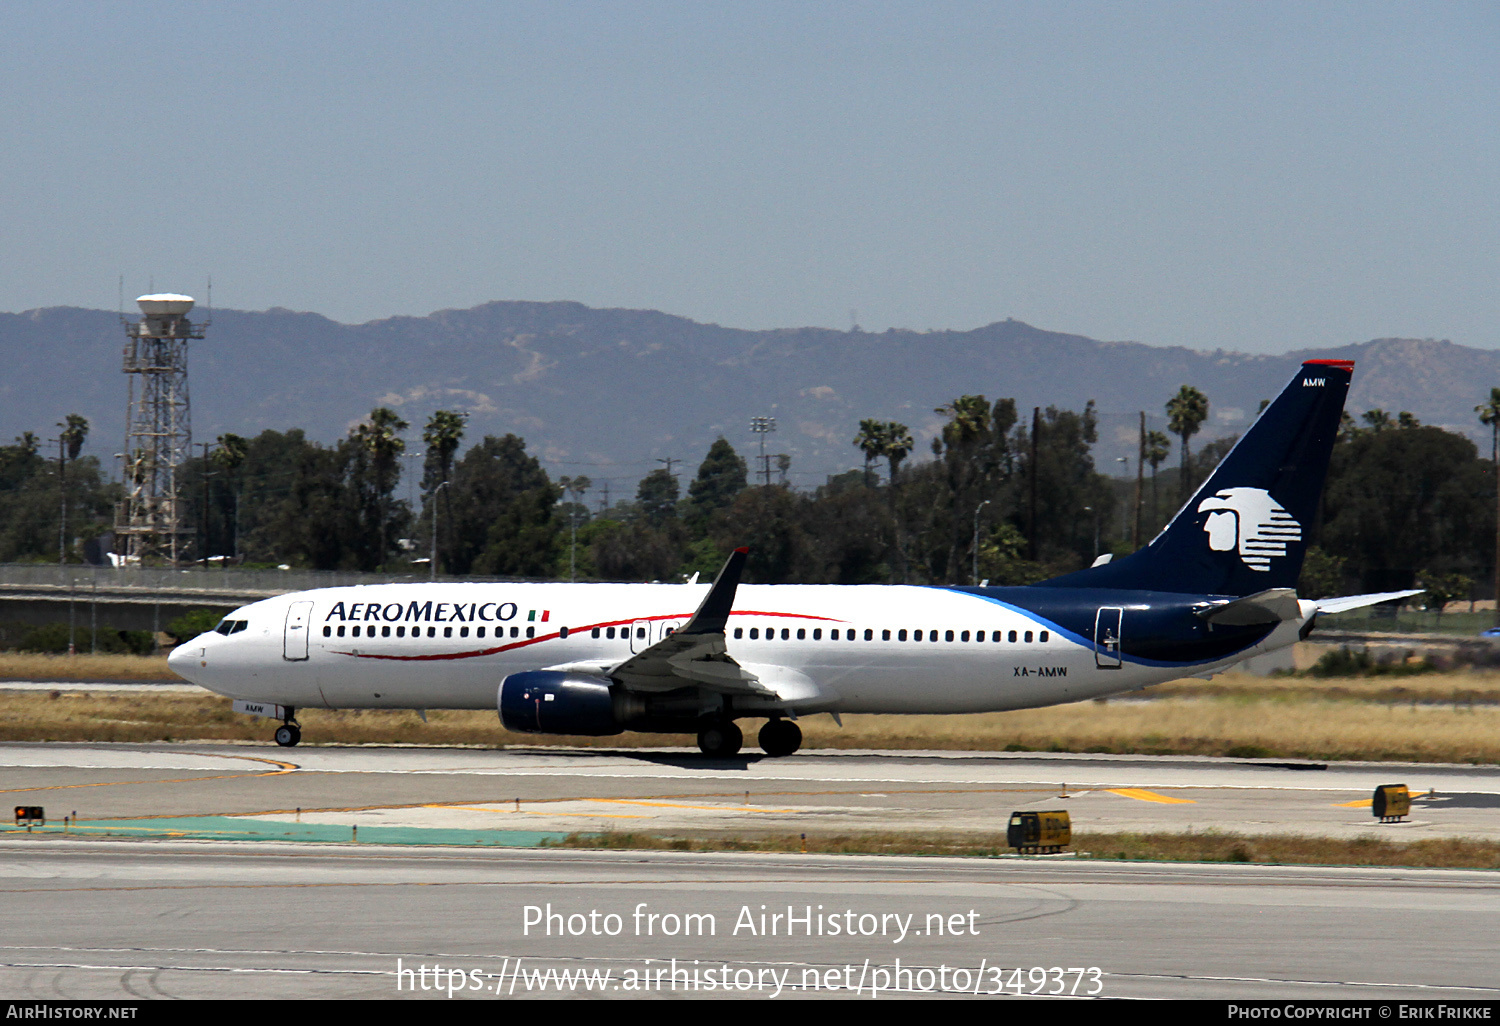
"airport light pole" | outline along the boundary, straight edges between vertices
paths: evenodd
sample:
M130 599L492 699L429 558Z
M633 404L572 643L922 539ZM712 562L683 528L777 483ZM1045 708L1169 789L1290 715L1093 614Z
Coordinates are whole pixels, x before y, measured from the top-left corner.
M438 522L438 507L437 497L441 491L449 486L450 481L443 481L433 491L431 500L432 504L432 522L431 541L429 555L430 580L435 580L438 559L437 552Z

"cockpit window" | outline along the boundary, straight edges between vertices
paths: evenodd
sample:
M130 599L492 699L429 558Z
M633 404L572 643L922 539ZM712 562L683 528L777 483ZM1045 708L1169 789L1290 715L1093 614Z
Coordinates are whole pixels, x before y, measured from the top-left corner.
M220 622L214 630L215 632L226 636L244 631L248 626L248 620L237 620L225 619Z

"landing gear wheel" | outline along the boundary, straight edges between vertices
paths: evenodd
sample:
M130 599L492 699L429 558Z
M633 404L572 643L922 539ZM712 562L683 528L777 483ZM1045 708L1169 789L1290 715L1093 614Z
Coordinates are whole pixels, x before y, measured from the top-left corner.
M731 720L710 724L698 733L698 745L705 756L717 758L725 758L734 756L739 752L743 743L742 731Z
M292 747L298 745L301 736L299 727L293 724L284 724L275 731L274 738L277 744L283 747Z
M802 740L802 734L797 724L789 720L774 719L767 722L760 730L758 736L759 745L768 756L777 757L785 756L795 753L800 747Z

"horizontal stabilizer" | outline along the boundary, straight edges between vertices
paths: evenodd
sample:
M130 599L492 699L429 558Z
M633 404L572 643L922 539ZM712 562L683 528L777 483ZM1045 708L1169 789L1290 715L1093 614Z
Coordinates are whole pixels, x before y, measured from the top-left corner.
M1413 596L1425 593L1423 589L1409 590L1320 599L1316 601L1318 612L1325 614L1337 613Z
M1230 626L1246 626L1277 623L1298 618L1301 614L1295 590L1287 588L1274 588L1235 600L1208 606L1197 611L1197 615L1213 625Z

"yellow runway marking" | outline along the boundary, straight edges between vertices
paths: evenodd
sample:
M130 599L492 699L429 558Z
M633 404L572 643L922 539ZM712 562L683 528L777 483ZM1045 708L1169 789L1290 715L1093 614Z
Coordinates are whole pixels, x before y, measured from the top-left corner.
M1159 794L1148 790L1136 788L1122 788L1120 789L1106 789L1111 793L1132 799L1151 802L1175 804L1180 803L1193 804L1194 800L1175 797Z
M1369 808L1373 806L1373 798L1367 798L1344 803L1336 803L1336 807L1361 808ZM1423 797L1428 793L1415 792L1411 792L1409 797L1413 800Z
M25 788L2 789L0 793L15 793L110 786L122 786L136 784L154 784L229 779L244 779L285 774L301 769L298 765L273 759L245 756L195 752L189 754L206 757L243 760L269 764L278 767L274 770L247 774L205 776L200 777L153 780L110 781L68 785L47 785ZM31 768L73 768L69 767L26 767Z
M790 814L802 810L788 809L778 809L747 805L731 806L707 806L679 804L667 802L624 799L604 799L595 799L595 801L630 805L690 810L723 812L728 811L750 811L784 813Z

